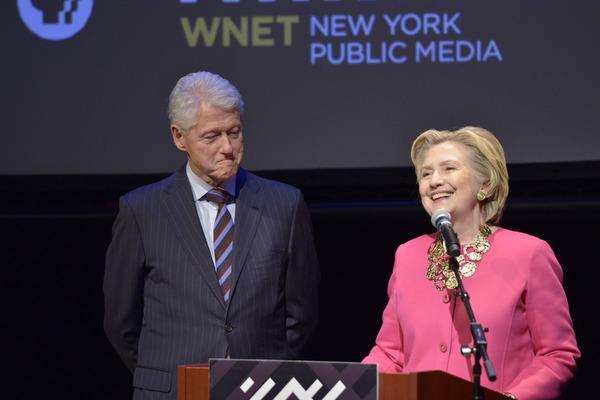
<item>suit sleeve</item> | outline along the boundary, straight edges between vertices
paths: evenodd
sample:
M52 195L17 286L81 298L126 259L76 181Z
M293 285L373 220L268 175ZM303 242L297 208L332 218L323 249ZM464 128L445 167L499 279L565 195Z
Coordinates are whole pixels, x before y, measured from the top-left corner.
M507 390L519 399L528 400L558 398L568 382L573 377L576 367L576 362L580 356L570 315L567 298L562 285L563 272L550 246L545 241L539 241L531 255L531 259L527 261L530 266L525 303L527 310L528 325L535 354L534 360L527 368L523 369L517 377L509 386Z
M309 212L300 191L297 200L291 230L290 241L288 247L288 262L286 278L286 335L291 358L299 358L301 351L309 337L316 327L318 318L318 289L320 277L320 271L314 242L312 225Z
M138 345L142 325L143 305L144 261L144 252L138 226L133 213L125 198L120 198L119 213L114 223L112 241L108 249L106 257L104 281L103 285L105 304L104 327L107 337L129 370L133 373L137 363Z

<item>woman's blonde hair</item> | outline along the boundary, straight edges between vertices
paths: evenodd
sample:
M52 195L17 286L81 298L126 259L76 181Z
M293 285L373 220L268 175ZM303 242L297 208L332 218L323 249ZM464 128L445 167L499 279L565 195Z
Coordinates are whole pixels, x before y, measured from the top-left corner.
M508 181L508 174L504 152L500 143L492 133L483 128L467 126L454 131L447 131L427 130L418 136L413 143L411 151L411 158L414 165L417 177L417 182L420 182L420 173L425 156L430 149L435 145L448 141L459 143L468 148L468 156L475 173L486 185L486 198L480 202L483 216L489 225L498 225L501 220L509 190Z

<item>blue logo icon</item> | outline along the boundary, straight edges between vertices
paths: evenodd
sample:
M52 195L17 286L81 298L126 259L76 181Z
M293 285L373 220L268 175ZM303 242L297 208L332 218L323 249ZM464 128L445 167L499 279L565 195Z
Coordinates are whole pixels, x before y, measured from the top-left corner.
M27 27L35 34L43 39L52 40L62 40L70 38L79 32L86 24L92 12L93 4L93 0L18 0L17 4L21 18Z

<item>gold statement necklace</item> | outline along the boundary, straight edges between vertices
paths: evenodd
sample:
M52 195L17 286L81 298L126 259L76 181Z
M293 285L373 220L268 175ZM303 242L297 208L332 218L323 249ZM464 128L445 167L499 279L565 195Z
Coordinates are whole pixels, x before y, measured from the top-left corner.
M458 287L458 282L454 273L449 265L449 259L444 257L445 252L439 234L428 250L429 258L428 257L429 266L427 272L427 278L434 281L434 286L440 291L446 288L451 290ZM479 233L474 239L473 243L468 244L463 247L463 254L455 258L459 265L459 272L461 276L466 278L472 276L475 272L477 267L476 263L482 259L482 254L486 253L490 247L490 243L488 239L492 232L488 225L484 225L479 227Z

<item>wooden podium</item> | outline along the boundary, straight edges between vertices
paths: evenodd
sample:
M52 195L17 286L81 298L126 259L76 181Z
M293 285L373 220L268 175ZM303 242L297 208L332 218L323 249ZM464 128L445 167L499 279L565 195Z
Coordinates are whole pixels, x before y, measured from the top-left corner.
M428 371L415 373L379 373L379 400L468 400L473 398L473 383L467 381L440 371ZM209 400L209 368L207 364L195 364L178 366L178 400ZM508 399L500 393L484 388L485 400L503 400Z

